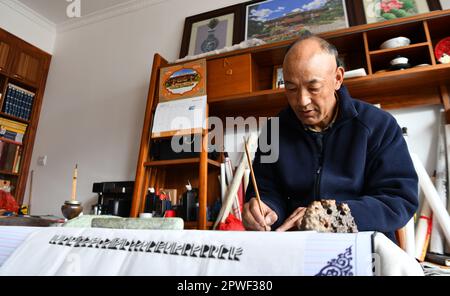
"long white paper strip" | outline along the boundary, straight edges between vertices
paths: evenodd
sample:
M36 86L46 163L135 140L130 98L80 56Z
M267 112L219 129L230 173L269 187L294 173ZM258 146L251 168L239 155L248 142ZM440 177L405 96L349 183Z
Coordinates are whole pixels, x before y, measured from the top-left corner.
M221 198L222 204L224 201L227 187L226 182L225 164L223 163L221 163L220 168L221 175L220 175L221 193Z
M251 172L250 169L246 169L244 175L244 189L246 194L248 186L249 185L250 177Z
M410 219L410 220L405 226L405 235L406 253L413 258L415 257L415 226L414 217ZM406 143L407 143L408 150L410 150L409 138L407 133L403 134Z
M444 117L441 111L438 126L438 134L437 149L436 174L436 178L435 182L436 186L436 190L444 207L446 206L446 193L447 171L446 165L445 144L443 125L444 125L443 121ZM429 251L433 253L442 254L444 253L444 239L442 234L442 230L437 220L434 218L431 235Z
M424 261L428 247L429 243L429 229L431 229L431 209L427 201L424 199L422 208L417 224L415 236L415 248L416 246L415 257L420 261Z
M446 124L445 127L445 135L447 163L447 170L450 171L450 124ZM450 190L448 190L447 193L447 210L450 216ZM446 242L445 250L447 254L450 254L450 240L447 239Z
M411 219L407 224L405 227L406 233L406 253L412 257L416 256L415 255L415 227L414 218L411 218Z
M231 185L233 178L233 167L230 158L226 158L225 161L225 171L227 178L227 190L230 185ZM237 192L236 193L233 198L234 198L232 206L232 209L234 216L240 220L242 220L242 215L241 215L239 199ZM222 220L226 219L228 215L228 212L225 217Z
M447 240L450 240L450 218L446 208L444 206L435 188L422 163L419 158L416 154L412 153L411 156L415 168L419 178L419 183L431 208L433 212L433 219L437 219L440 225Z

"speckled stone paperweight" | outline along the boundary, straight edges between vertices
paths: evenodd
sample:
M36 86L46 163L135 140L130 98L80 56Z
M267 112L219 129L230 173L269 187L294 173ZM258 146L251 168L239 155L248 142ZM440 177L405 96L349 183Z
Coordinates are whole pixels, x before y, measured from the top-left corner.
M347 204L343 203L337 204L335 200L323 200L312 202L306 211L300 226L300 230L311 230L319 232L338 233L356 233L358 230L350 209Z

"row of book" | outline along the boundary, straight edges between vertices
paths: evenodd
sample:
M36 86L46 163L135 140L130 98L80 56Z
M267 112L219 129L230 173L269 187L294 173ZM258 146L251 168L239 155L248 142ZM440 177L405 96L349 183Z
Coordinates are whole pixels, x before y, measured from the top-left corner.
M8 86L3 107L3 112L10 115L26 120L29 120L31 115L32 107L35 94L25 89L19 87L13 84L9 83Z
M18 143L21 144L27 128L27 125L25 124L3 118L0 118L0 137L5 138Z

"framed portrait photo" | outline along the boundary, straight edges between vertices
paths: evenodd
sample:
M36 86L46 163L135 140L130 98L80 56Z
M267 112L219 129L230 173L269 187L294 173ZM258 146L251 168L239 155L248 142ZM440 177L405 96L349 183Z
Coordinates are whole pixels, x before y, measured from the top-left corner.
M242 41L242 31L241 27L242 17L242 9L240 4L193 16L186 18L184 28L182 43L180 53L180 59L186 56L196 55L211 51L220 49L231 46Z
M373 23L395 19L399 18L406 17L428 12L430 11L429 5L428 1L424 0L363 0L363 4L365 17L368 24Z
M273 74L273 89L280 89L285 88L285 84L284 80L283 71L282 65L277 65L274 67Z
M269 43L290 39L309 31L315 34L349 27L347 15L346 0L267 0L254 3L247 4L245 10L245 40L253 38L261 39Z

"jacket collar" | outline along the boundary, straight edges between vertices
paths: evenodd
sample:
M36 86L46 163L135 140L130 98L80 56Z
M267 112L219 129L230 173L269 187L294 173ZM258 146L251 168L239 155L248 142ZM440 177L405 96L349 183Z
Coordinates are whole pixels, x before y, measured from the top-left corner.
M354 118L359 115L354 105L354 101L347 89L343 84L340 89L337 92L337 93L339 97L339 108L340 112L336 121L335 126L340 123Z
M353 100L348 91L346 87L343 84L337 92L338 98L339 96L338 105L339 112L336 119L336 120L331 128L338 126L343 123L358 116L358 113L354 105ZM290 106L288 106L280 115L280 120L282 120L284 113L287 117L287 122L292 126L299 129L304 130L304 127L300 120L299 120Z

